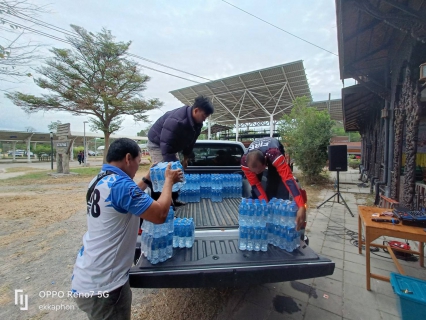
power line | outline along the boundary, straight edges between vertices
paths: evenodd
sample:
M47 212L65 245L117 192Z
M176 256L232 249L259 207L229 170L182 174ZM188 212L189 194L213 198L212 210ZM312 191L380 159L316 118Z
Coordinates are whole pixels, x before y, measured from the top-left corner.
M184 73L190 75L206 80L211 81L213 80L207 78L190 73L179 69L177 69L173 67L168 66L158 62L156 62L152 60L139 56L134 54L128 53L128 55L139 59L153 63L170 69Z
M338 56L338 55L330 51L311 42L302 38L275 25L255 15L236 6L224 0L222 0L222 1L231 6L255 18L284 32L296 38L309 44L327 52L333 54L333 55Z
M43 36L46 37L72 45L73 45L71 42L58 37L29 27L20 24L6 19L2 18L2 20L16 26L18 26L21 28ZM137 63L142 67L148 69L168 75L199 84L200 82L193 80L189 79L176 75L163 71Z
M57 32L63 33L69 36L75 37L76 36L80 36L76 33L70 32L62 28L49 24L37 19L29 17L30 19L26 19L18 16L19 15L9 14L20 19L34 23L43 27L48 28ZM166 65L143 57L135 54L129 53L127 55L155 64L174 70L183 73L196 77L206 80L211 81L213 80L203 77L172 67ZM157 71L156 69L145 66L147 68L152 70ZM179 76L175 76L182 79L188 80L188 79ZM171 74L166 72L163 72L163 73L174 76L174 75ZM38 21L32 21L31 19L34 19ZM201 82L192 81L196 83L200 83ZM43 24L47 24L50 26L47 26ZM8 20L2 19L4 20L9 22ZM60 29L61 30L56 30L56 29ZM18 26L22 27L22 25ZM14 23L17 25L19 24ZM34 30L33 28L31 31Z

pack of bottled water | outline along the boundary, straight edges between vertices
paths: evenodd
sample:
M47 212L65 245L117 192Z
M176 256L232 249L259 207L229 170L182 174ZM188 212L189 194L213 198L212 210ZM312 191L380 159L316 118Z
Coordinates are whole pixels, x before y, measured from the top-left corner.
M186 182L180 191L179 200L185 202L200 202L201 199L210 199L214 202L221 202L225 198L240 198L242 193L242 176L238 174L185 174Z
M298 209L296 203L288 200L283 200L274 198L268 203L264 200L261 201L243 198L239 208L239 246L240 250L257 251L267 251L268 243L292 253L300 244L299 232L296 231L296 226L295 221Z
M174 248L191 248L193 245L195 237L195 227L194 223L193 218L174 218L174 228L173 239L172 243Z
M192 203L195 202L200 202L201 193L200 184L200 175L198 174L187 174L186 177L186 182L185 184L180 191L179 198L180 201Z
M141 251L144 257L146 257L152 264L156 264L160 262L163 262L172 257L173 253L174 220L174 212L173 207L170 207L167 217L166 221L162 224L155 224L144 219L142 226L141 243Z
M153 185L154 192L161 192L164 186L165 180L165 173L168 163L169 162L161 162L156 165L155 166L150 168L150 175L151 181ZM173 186L172 191L175 192L179 191L185 184L186 182L186 178L184 174L183 176L183 181L181 182L175 183ZM176 169L180 169L184 171L182 166L180 162L178 161L174 161L176 162L172 162L171 169L176 170Z

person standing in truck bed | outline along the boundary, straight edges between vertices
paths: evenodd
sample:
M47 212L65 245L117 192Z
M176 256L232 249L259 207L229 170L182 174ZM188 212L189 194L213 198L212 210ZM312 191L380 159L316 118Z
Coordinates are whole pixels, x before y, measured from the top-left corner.
M183 167L186 168L188 164L188 160L193 150L194 145L201 131L204 121L214 112L214 108L210 100L206 97L202 96L198 96L194 101L193 106L185 106L167 112L155 122L148 132L148 140L147 147L153 163L165 161L164 162L178 161L177 153L181 152L184 158L182 162ZM175 206L181 204L177 200L178 194L177 192L172 195Z
M270 137L258 139L251 143L241 160L241 167L248 181L252 187L252 194L254 198L263 199L267 201L273 197L276 197L279 185L282 181L286 188L292 195L298 207L296 222L298 231L304 225L306 218L306 191L300 188L294 178L291 170L285 159L285 153L282 145L277 139ZM263 188L261 182L263 173L267 167L268 169L266 191Z

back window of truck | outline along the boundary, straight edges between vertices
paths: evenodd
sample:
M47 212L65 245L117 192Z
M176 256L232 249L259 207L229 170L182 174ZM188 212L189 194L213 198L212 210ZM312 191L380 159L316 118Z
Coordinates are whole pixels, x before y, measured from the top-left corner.
M239 145L215 144L196 144L193 150L193 154L191 156L189 160L189 165L194 166L240 166L240 162L244 151Z

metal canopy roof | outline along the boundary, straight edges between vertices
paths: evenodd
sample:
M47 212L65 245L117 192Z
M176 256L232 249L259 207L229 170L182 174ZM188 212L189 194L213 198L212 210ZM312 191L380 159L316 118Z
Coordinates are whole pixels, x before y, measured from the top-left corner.
M215 108L215 112L212 116L212 122L233 126L239 123L248 123L268 121L276 121L280 119L284 113L290 113L292 102L296 97L306 96L312 102L312 98L302 60L237 75L176 90L169 92L172 94L185 105L192 105L194 100L197 96L202 95L210 97Z
M329 112L330 116L331 119L337 121L343 121L342 104L342 100L340 99L336 99L328 101L330 100L311 102L310 106L315 108L318 110L323 111L321 110L326 110Z

